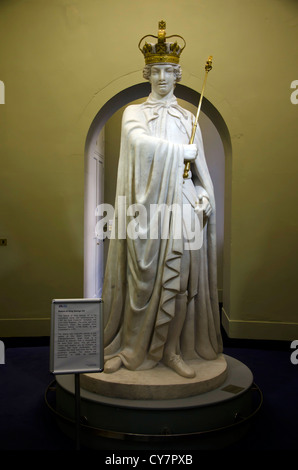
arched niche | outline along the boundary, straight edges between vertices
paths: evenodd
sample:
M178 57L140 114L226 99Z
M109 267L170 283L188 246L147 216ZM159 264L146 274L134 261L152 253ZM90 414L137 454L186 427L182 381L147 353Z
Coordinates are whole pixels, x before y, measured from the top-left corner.
M85 147L85 190L84 213L84 297L101 297L104 273L105 254L104 243L96 239L95 228L98 218L96 216L96 207L100 204L106 202L104 198L105 164L105 127L110 118L122 108L134 101L147 97L150 92L150 85L147 81L125 89L115 95L98 111L91 124L87 135ZM217 207L218 271L219 297L222 300L222 295L224 271L224 263L228 262L229 233L227 229L228 225L223 222L229 220L230 206L229 188L230 184L230 174L231 146L229 133L226 125L222 117L215 107L204 96L199 123L202 131L208 166L214 184ZM194 90L182 84L176 84L175 95L178 100L183 100L182 105L195 113L201 95ZM114 164L114 179L116 174L116 168Z

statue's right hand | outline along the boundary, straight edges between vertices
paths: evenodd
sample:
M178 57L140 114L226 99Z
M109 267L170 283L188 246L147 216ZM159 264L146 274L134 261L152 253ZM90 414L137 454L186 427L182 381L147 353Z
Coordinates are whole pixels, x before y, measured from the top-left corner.
M192 162L196 159L198 151L197 148L198 147L194 144L189 144L184 146L184 159L185 163L187 161Z

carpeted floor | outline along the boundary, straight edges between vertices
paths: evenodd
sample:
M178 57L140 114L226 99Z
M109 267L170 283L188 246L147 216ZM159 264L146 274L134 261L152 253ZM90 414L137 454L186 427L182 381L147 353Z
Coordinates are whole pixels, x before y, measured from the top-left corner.
M12 451L17 450L75 450L75 442L69 438L60 430L54 417L45 402L45 391L54 378L49 371L49 338L34 338L20 339L2 338L5 345L5 364L0 365L0 450ZM298 365L292 364L290 359L292 351L290 342L267 342L231 340L224 336L224 353L241 361L253 372L255 382L263 393L263 404L246 433L227 446L226 450L296 450L298 441L298 408L297 404L298 390ZM98 438L101 439L99 447L105 450L138 450L159 448L154 444L143 444L118 441ZM171 450L187 449L194 452L198 447L198 440L192 439L167 446Z

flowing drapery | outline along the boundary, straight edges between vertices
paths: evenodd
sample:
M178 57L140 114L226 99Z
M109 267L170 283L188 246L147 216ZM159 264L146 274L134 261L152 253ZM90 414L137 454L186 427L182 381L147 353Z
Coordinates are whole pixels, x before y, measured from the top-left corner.
M115 214L105 274L103 293L105 324L104 334L105 346L105 360L119 355L125 367L133 370L151 368L161 360L171 319L180 312L175 312L176 296L180 291L181 258L184 248L184 238L176 235L182 233L185 220L178 215L190 212L183 210L183 203L189 202L193 218L195 200L200 194L208 197L213 211L203 230L203 247L199 250L191 251L191 266L189 280L187 313L180 343L182 356L187 360L198 356L213 360L222 350L218 311L215 219L215 204L213 187L205 159L201 131L197 129L195 143L198 148L198 155L191 167L191 177L183 183L184 157L184 147L188 144L192 128L193 116L178 105L175 96L168 102L154 100L151 96L144 104L128 106L123 115L120 153L115 204ZM152 215L152 208L181 208L177 210L154 212L154 226L138 216L138 237L123 236L123 227L129 228L136 220L134 211L145 207L145 213ZM155 230L158 219L158 236L152 237L152 229Z

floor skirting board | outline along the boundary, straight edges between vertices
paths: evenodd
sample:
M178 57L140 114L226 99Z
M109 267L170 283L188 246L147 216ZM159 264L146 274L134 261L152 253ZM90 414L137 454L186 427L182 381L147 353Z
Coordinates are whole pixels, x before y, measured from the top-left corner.
M223 306L222 311L222 324L225 331L230 338L265 340L271 340L292 341L298 338L298 323L262 321L248 321L231 319Z

